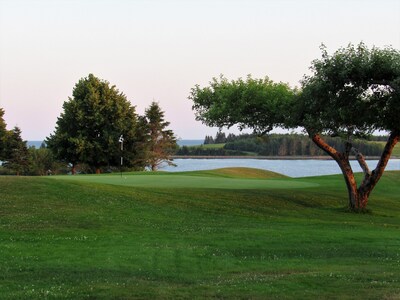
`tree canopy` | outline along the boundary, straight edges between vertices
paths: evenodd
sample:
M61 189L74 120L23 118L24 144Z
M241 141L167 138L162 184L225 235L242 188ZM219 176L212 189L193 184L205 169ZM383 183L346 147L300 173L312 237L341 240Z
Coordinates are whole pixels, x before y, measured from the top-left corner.
M224 127L230 127L234 125L238 125L240 129L251 128L258 132L268 132L277 126L286 127L286 123L289 117L287 107L290 107L296 91L291 89L286 83L275 83L267 77L263 79L254 79L249 75L245 80L241 79L229 81L222 75L218 78L213 78L209 87L202 88L197 84L192 90L189 99L193 100L193 108L196 113L196 119L204 123L209 126Z
M124 94L118 91L115 86L111 86L108 82L100 79L89 73L89 76L80 80L75 86L71 98L63 104L64 111L57 120L56 130L47 140L48 147L53 150L56 157L74 165L80 162L87 163L99 172L100 167L109 166L115 166L119 164L119 136L124 136L124 154L126 157L125 161L127 165L131 165L134 160L135 152L134 146L136 129L137 117L135 109L126 98Z
M361 42L358 46L351 45L338 50L330 56L322 46L322 58L314 60L311 67L312 75L304 77L301 90L292 89L287 84L275 83L268 79L254 79L249 76L246 80L229 81L222 76L218 79L213 79L208 87L201 88L197 85L192 89L189 97L193 102L193 108L196 112L196 119L210 126L229 127L237 124L240 129L251 128L260 133L268 132L278 126L288 128L302 127L317 146L331 156L337 162L343 173L349 194L349 207L354 210L365 209L371 192L383 173L393 148L400 138L400 52L390 47L369 49ZM363 155L353 145L353 137L364 137L376 130L384 130L389 132L389 137L380 159L374 170L370 170ZM364 177L361 183L357 185L349 160L351 152L355 155L364 172ZM344 145L342 152L334 148L324 140L322 134L342 137Z
M354 136L365 136L377 130L383 130L391 132L400 131L400 124L399 120L400 112L400 52L390 47L382 49L375 48L369 49L362 43L356 46L350 45L346 48L341 48L332 55L328 54L326 48L322 46L322 58L313 61L311 67L312 75L306 76L302 82L302 92L296 108L298 125L305 127L309 134L320 133L342 136L346 138Z

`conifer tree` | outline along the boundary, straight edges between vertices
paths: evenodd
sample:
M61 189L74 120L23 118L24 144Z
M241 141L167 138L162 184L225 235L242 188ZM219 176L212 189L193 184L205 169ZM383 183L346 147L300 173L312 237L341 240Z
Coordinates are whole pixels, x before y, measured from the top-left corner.
M20 128L16 126L12 130L8 132L6 140L5 155L5 161L3 165L7 168L16 172L16 176L17 175L25 174L28 170L29 166L29 154L26 142L22 140L21 136L21 132Z
M7 135L6 124L3 117L4 115L4 109L0 108L0 160L2 160L4 159L5 149L5 144Z
M164 120L164 114L157 102L152 102L148 109L147 108L145 112L145 116L147 121L148 135L148 143L147 166L153 171L157 170L161 164L165 163L174 166L172 156L175 152L177 148L176 138L172 130L165 129L171 124Z

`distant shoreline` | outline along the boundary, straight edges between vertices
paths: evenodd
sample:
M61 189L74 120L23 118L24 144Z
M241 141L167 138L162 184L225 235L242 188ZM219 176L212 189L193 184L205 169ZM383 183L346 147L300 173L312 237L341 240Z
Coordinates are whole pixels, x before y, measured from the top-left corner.
M333 159L329 156L172 156L173 159L250 159L271 160L331 160ZM366 156L365 159L368 160L378 160L381 158L377 156ZM357 159L353 156L350 156L350 159L354 160ZM392 155L391 159L396 159L399 157L393 156Z

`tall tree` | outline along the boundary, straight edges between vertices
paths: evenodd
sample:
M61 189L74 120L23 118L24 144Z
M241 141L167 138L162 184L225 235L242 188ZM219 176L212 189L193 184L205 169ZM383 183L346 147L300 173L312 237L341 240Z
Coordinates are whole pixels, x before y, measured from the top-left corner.
M63 104L64 111L58 119L55 132L48 138L46 142L48 146L54 153L57 158L72 164L74 171L74 166L79 162L86 163L96 170L96 173L100 173L100 168L106 166L115 166L119 164L119 137L124 136L124 152L130 154L135 152L134 146L137 117L135 109L126 98L124 94L118 91L115 86L110 86L109 82L100 79L89 73L89 76L80 80L75 86L71 98ZM126 161L131 162L132 158Z
M303 126L314 143L333 158L338 164L344 177L348 191L349 199L349 207L353 210L364 210L367 205L369 196L381 177L384 171L393 149L400 137L400 52L390 47L382 49L375 48L369 49L362 43L356 46L350 45L345 48L341 48L330 56L322 46L322 58L314 61L311 68L313 75L305 77L302 83L303 90L295 107L294 114L297 114L297 125ZM366 137L375 130L383 130L389 132L389 137L377 165L371 170L367 164L364 155L355 147L354 139ZM364 173L363 179L358 185L348 158L352 152L355 156ZM322 134L341 137L344 144L344 150L340 151L327 143Z
M5 161L3 165L7 168L14 171L18 175L26 174L29 168L29 154L26 142L22 140L21 136L21 132L20 128L16 126L12 130L8 132L6 140L5 155Z
M176 138L172 130L166 129L170 123L164 120L164 114L157 102L152 102L150 106L145 110L145 116L147 120L148 136L148 151L147 164L150 168L153 171L157 170L161 164L166 163L169 165L174 165L172 161L173 161L172 156L175 152L177 148Z
M382 49L375 48L369 49L363 43L356 46L350 45L337 51L331 57L323 47L322 58L311 63L313 74L302 81L303 89L299 92L281 83L276 84L267 79L256 80L248 77L246 81L241 79L229 82L225 78L213 79L209 87L201 88L195 85L189 97L194 103L193 108L196 112L196 118L211 126L228 127L238 124L240 129L248 127L258 132L267 132L277 126L291 128L302 126L316 145L332 157L338 164L342 171L348 191L350 209L359 211L366 208L370 194L382 175L394 147L400 138L400 52L389 47ZM380 159L374 170L370 170L362 154L354 146L354 137L365 137L375 130L385 130L389 132L389 137ZM358 186L349 161L351 151L355 154L365 174L361 182ZM343 151L334 148L323 139L323 134L342 137L344 144Z

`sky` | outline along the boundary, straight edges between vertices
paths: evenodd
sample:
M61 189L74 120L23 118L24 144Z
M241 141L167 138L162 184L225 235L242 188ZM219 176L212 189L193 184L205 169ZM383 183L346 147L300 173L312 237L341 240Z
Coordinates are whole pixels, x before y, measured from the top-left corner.
M54 131L57 119L62 111L63 102L68 100L76 83L91 73L100 78L108 81L126 95L139 114L143 114L152 101L158 102L177 137L183 139L203 139L205 135L214 135L218 129L207 127L196 120L189 97L190 91L195 85L206 86L212 78L222 74L229 79L245 78L249 73L256 78L267 76L274 81L287 83L297 87L304 74L308 74L311 61L321 56L320 46L323 42L330 53L351 43L356 44L362 41L368 46L390 46L400 50L400 0L280 0L174 0L0 0L0 107L5 110L5 120L9 128L20 126L24 140L43 140Z

